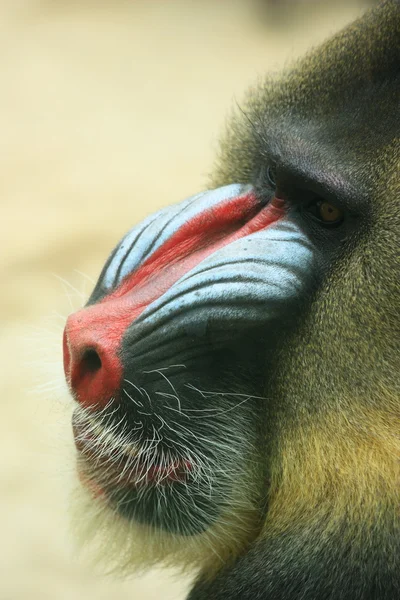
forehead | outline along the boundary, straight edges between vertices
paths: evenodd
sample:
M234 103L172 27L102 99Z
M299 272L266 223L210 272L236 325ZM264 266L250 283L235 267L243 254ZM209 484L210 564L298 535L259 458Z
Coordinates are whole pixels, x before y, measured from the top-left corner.
M377 151L400 140L400 67L399 73L393 76L389 74L387 79L367 79L355 85L346 86L346 80L340 88L341 81L337 81L337 86L330 94L328 89L321 93L316 90L312 79L300 82L294 77L271 88L265 102L261 126L266 140L269 136L279 139L292 138L318 144L319 147L330 146L331 150L337 149L338 153L364 153ZM335 77L335 72L326 71L326 77L330 79Z
M366 195L377 178L389 168L383 158L388 148L400 147L400 75L386 80L364 81L364 85L352 86L339 92L336 88L332 94L324 93L319 95L313 92L313 85L308 85L307 79L302 81L302 85L293 77L282 84L271 87L266 98L261 120L254 119L256 135L261 156L289 169L292 173L309 174L310 179L322 172L334 187L341 186L341 179L346 182L349 194L360 197L365 190Z

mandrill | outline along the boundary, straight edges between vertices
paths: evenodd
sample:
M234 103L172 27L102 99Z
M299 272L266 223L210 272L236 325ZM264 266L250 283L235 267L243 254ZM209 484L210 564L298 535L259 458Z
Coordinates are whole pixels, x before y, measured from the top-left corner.
M400 2L386 0L281 75L251 91L243 109L233 119L223 139L211 189L152 215L128 232L109 257L86 307L68 317L64 335L64 365L67 381L76 404L73 421L79 479L80 529L85 542L90 538L110 562L129 570L159 563L197 570L189 600L400 600L400 106Z

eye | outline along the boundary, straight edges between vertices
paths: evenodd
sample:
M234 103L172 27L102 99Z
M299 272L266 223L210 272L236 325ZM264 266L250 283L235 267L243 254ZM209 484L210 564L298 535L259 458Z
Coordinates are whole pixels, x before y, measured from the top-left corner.
M266 173L267 181L271 188L275 189L276 187L276 178L277 180L276 174L276 170L273 166L269 165L267 168Z
M308 208L309 212L314 216L314 218L324 225L329 226L339 225L343 221L344 217L344 213L341 209L334 205L326 201L322 200L318 200L318 201L312 204Z

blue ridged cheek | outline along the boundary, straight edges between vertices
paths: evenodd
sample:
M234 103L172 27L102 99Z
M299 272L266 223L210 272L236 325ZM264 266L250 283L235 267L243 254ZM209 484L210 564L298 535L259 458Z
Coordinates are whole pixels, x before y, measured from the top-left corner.
M199 331L206 331L209 323L224 322L230 326L241 328L254 323L266 323L299 297L310 287L315 277L316 252L312 244L296 224L285 218L263 230L231 243L216 252L204 260L175 283L169 290L148 306L135 322L134 327L154 329L168 323L173 327L175 322L189 326L196 323Z

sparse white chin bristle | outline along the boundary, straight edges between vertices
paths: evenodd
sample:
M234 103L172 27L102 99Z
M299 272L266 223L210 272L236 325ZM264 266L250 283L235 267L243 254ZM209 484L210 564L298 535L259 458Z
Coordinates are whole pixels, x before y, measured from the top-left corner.
M134 457L138 455L140 451L140 446L132 442L123 442L115 436L113 431L109 431L105 426L100 423L91 415L86 414L84 420L85 420L89 431L98 437L97 443L105 447L108 447L118 451L130 457Z
M131 443L124 446L123 450L125 454L129 454L128 455L133 457L138 455L140 448L137 444L136 444Z

